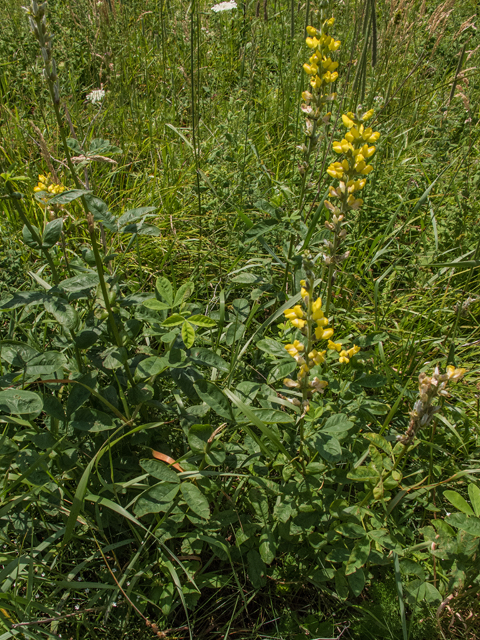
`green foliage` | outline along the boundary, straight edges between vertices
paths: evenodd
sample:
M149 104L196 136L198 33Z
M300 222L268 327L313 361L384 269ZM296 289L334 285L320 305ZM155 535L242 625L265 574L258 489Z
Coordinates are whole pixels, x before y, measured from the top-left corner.
M336 4L336 31L342 40L338 94L353 81L348 100L375 108L382 136L362 210L349 212L348 259L334 270L315 264L317 289L330 301L337 342L362 347L344 366L327 353L326 393L312 395L309 410L290 402L303 396L281 385L297 368L284 346L303 336L282 314L300 301L300 281L307 276L301 253L322 254L328 234L326 162L336 160L322 137L307 182L298 175L304 24L320 21L315 7L291 14L292 3L265 4L268 20L256 16L254 3L215 15L206 4L161 1L51 2L47 13L65 112L51 104L38 47L18 2L7 0L2 7L0 86L2 100L0 298L1 629L4 637L152 637L153 623L172 637L209 637L215 633L240 637L336 637L346 628L354 638L437 638L436 610L451 595L449 606L463 615L479 592L480 490L478 486L478 401L475 387L478 353L479 237L475 202L478 179L478 87L468 67L476 65L478 36L465 21L473 12L467 2L433 27L437 3L429 3L423 16L418 1L391 14L391 2ZM417 375L449 364L469 368L467 381L452 388L435 417L408 449L396 440L405 434L415 400ZM32 192L39 175L55 172L64 192ZM466 639L479 621L477 613L454 633ZM107 94L95 104L86 95L103 84ZM329 135L344 135L333 118Z

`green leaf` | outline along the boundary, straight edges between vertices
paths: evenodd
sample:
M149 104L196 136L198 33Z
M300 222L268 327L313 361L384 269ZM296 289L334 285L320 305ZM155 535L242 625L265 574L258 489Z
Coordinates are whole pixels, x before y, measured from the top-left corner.
M260 340L254 345L263 351L271 355L282 358L290 358L289 354L285 351L285 346L277 341L269 338L264 339Z
M474 512L470 506L462 496L458 492L450 490L443 491L443 496L457 509L462 512L468 515L474 515Z
M314 446L322 458L329 462L336 463L342 458L342 451L340 443L336 438L320 432L314 440Z
M248 575L254 589L258 590L265 586L266 582L266 566L258 552L254 549L252 549L247 553Z
M45 227L42 239L42 248L48 248L53 247L60 239L63 226L63 218L60 217L49 222Z
M52 314L60 325L70 330L75 330L78 324L78 315L75 309L62 299L51 296L44 300L44 304L46 311Z
M470 483L468 487L468 491L471 502L476 516L480 518L480 490L474 483Z
M192 295L195 286L191 282L187 282L181 285L176 293L175 298L173 305L175 307L180 305Z
M378 472L374 469L369 467L364 466L360 466L355 469L353 469L347 474L347 478L355 481L362 482L366 482L378 480L379 476Z
M172 308L174 300L173 294L173 290L172 286L170 282L167 278L161 276L157 278L156 285L156 290L159 296Z
M37 227L31 224L31 227L36 235L36 237L30 232L29 228L25 225L22 230L22 234L24 243L28 246L33 249L41 249L41 239L42 235Z
M113 233L118 232L118 226L116 217L108 210L108 205L101 199L90 194L86 194L84 198L87 204L88 209L92 214L96 222L101 222L107 230Z
M132 404L137 405L150 401L154 395L154 391L153 387L148 384L144 383L137 383L127 391L127 398Z
M370 552L370 542L366 537L357 541L348 559L346 567L345 572L347 576L355 571L361 567L367 562Z
M216 321L201 314L199 314L188 317L188 322L189 322L197 326L203 327L210 328L214 327L216 325Z
M133 209L126 211L123 215L118 218L118 226L121 227L147 217L155 217L147 215L156 210L158 207L150 206L146 206Z
M335 573L335 586L336 592L338 596L341 600L345 600L348 596L349 590L347 580L343 571L338 569Z
M212 367L224 372L229 372L229 364L221 357L209 349L201 347L196 347L191 350L189 356L192 361L197 364Z
M181 492L188 507L199 516L208 520L210 517L210 511L208 501L197 486L189 482L185 482L180 485Z
M368 440L373 444L379 449L383 451L388 455L391 455L392 449L391 443L387 441L384 437L379 434L375 433L366 433L362 434L364 438Z
M187 349L191 348L193 346L195 339L195 331L192 325L187 321L185 321L182 326L181 333L182 339Z
M170 309L170 305L164 302L162 302L156 299L157 298L151 298L153 299L148 299L142 302L143 305L149 309L156 310L160 311Z
M376 374L369 375L365 375L357 379L355 379L355 383L357 383L364 387L371 388L379 388L385 386L387 382L387 380L384 376Z
M11 297L5 298L0 301L0 310L10 310L22 306L43 304L47 298L47 295L43 293L31 291L21 292L17 293Z
M366 536L366 532L363 527L355 523L351 522L346 522L348 523L343 523L334 528L336 532L349 538L362 538Z
M466 532L475 537L480 537L480 519L474 516L470 516L470 517L463 513L454 513L444 519L450 525L460 529Z
M51 374L57 371L61 372L67 365L67 359L65 355L58 352L52 351L39 354L31 359L28 363L26 371L27 375L32 376L37 376Z
M27 343L12 341L2 341L0 344L2 361L7 362L16 368L22 368L34 357L38 355L38 351Z
M271 564L275 558L277 549L277 544L275 536L270 526L266 525L263 530L260 536L260 542L259 549L260 555L262 559L265 563L267 565Z
M53 197L49 201L49 205L55 204L62 205L67 204L83 196L91 193L90 190L75 189L71 190L65 191L64 192Z
M290 424L294 422L294 418L289 414L283 411L273 409L261 408L255 408L251 407L250 410L255 416L265 424ZM238 423L244 423L250 420L249 416L244 417L240 416L236 418Z
M212 427L209 425L195 424L190 427L188 434L188 442L192 450L196 453L205 453L207 449L207 445L208 441L212 434Z
M73 415L70 425L75 429L92 433L95 433L115 428L116 425L112 416L98 410L90 408L83 408L76 411Z
M365 575L362 568L358 568L355 572L348 574L347 578L349 586L354 596L357 597L361 594L364 588L365 584Z
M134 512L136 516L141 517L146 514L153 513L165 512L169 510L180 488L180 484L176 483L161 483L151 488L139 496L134 508Z
M229 402L220 389L214 383L204 380L199 380L193 385L199 397L219 415L224 418L232 421L232 414L230 404Z
M43 407L42 397L36 393L28 391L11 389L0 391L0 412L10 414L18 415L40 413Z
M99 282L99 277L97 272L89 271L91 272L83 273L72 278L67 279L59 283L58 287L67 292L72 293L89 289L93 288L98 286Z
M160 461L149 459L140 460L140 466L145 472L162 481L175 484L180 482L180 480L177 473L169 466Z
M297 365L295 361L292 359L285 362L278 364L274 367L270 371L267 378L267 384L272 384L276 381L284 378L294 371Z
M77 518L83 506L83 502L92 468L96 461L97 456L94 456L89 463L84 472L77 487L66 525L64 537L62 542L62 546L65 546L72 537L75 526L77 522Z
M66 419L62 404L56 396L45 393L43 396L43 411L49 416L61 421L65 421Z
M19 449L18 445L14 441L10 439L5 435L0 435L0 456L10 456L17 453Z
M148 378L159 375L162 372L169 367L169 362L166 357L150 356L138 364L135 373L135 378L137 379Z
M332 435L346 431L350 429L354 426L354 422L350 421L346 415L341 413L330 416L321 430L321 434L327 434Z
M102 361L103 366L107 369L115 370L116 369L123 366L127 361L128 353L125 347L118 347L114 346L107 349L100 354Z
M173 314L167 318L162 324L162 326L169 327L171 327L179 325L184 323L185 322L185 318L179 314Z

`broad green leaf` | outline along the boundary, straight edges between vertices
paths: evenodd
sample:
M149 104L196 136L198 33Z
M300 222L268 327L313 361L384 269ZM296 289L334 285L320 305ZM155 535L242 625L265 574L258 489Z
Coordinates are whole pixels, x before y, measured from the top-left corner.
M191 282L187 282L180 286L176 293L173 305L175 307L180 305L192 295L194 288L194 284Z
M345 576L344 571L338 569L335 573L335 588L337 595L341 600L345 600L348 596L349 590L347 579Z
M191 348L193 346L195 339L195 331L192 325L187 321L185 321L182 326L181 333L182 339L187 349Z
M33 249L41 249L41 239L42 235L37 227L31 224L31 228L33 231L33 235L29 229L26 224L22 230L22 234L24 243L28 246Z
M151 298L146 300L142 302L143 305L149 309L156 310L160 310L158 311L170 309L170 305L164 302L159 301L155 298Z
M43 304L48 297L45 293L30 291L25 292L20 292L6 298L3 298L0 302L0 310L7 310L14 309L21 306Z
M118 347L114 346L107 349L100 354L102 361L103 366L107 369L116 369L123 366L127 361L128 353L125 347Z
M151 513L156 513L165 512L169 510L180 488L180 484L176 483L161 483L151 488L139 496L134 508L134 512L137 517L141 517L146 514Z
M32 376L46 375L57 371L61 372L63 368L65 368L67 364L67 359L64 354L52 351L41 354L34 357L29 361L26 369L27 375Z
M83 408L76 411L73 415L70 424L73 428L83 431L87 431L91 433L95 433L115 428L116 425L112 416L98 410L90 408Z
M341 413L330 416L327 420L324 426L322 427L321 432L323 434L336 435L334 434L350 430L354 425L354 423L348 419L347 415Z
M258 552L254 549L251 549L247 554L248 575L254 589L258 590L265 586L266 582L266 566Z
M88 190L75 189L71 190L65 191L63 193L56 195L49 200L49 205L56 204L62 205L67 204L87 194L92 193Z
M46 393L43 396L43 411L49 416L61 421L65 421L66 417L64 412L63 407L57 396Z
M146 383L138 383L127 390L127 398L132 404L137 405L150 401L154 395L154 391L153 387Z
M97 272L87 272L60 282L59 287L66 292L71 293L93 288L98 286L99 282L99 277Z
M470 483L468 487L468 491L471 503L477 517L480 517L480 490L474 483Z
M376 374L372 374L368 375L364 375L354 381L364 387L371 388L379 388L385 386L387 382L387 380L384 376Z
M62 542L62 546L65 546L72 537L75 526L77 522L77 518L82 508L84 498L87 488L90 475L94 464L95 464L97 456L94 456L90 461L82 475L82 476L76 490L73 501L67 521L64 537Z
M475 537L480 537L480 518L473 516L468 516L463 513L453 513L445 518L445 520L448 524L452 526L460 529L466 532Z
M214 383L204 380L199 380L193 385L199 397L219 415L224 418L232 421L232 416L230 403L220 389Z
M285 362L282 362L273 367L270 371L267 378L267 384L273 384L276 380L282 379L286 377L296 369L297 363L292 359Z
M174 299L172 286L170 282L167 278L161 276L157 278L156 285L156 290L159 296L171 307L173 306Z
M388 455L391 455L392 449L391 443L387 441L384 437L379 434L375 433L366 433L362 434L364 438L368 440L373 444L379 449L383 451Z
M118 226L122 227L126 225L137 221L146 217L155 217L147 214L150 214L158 208L151 206L146 206L133 209L127 211L118 218Z
M265 424L290 424L294 422L294 418L289 414L283 411L273 409L261 408L256 408L250 407L251 412L260 420ZM242 417L241 415L237 417L237 423L244 423L250 420L249 416Z
M2 341L0 344L1 361L7 362L16 368L22 368L34 357L38 355L38 351L27 343L14 341Z
M190 427L188 434L188 442L192 450L196 453L205 453L207 446L208 441L213 431L210 425L195 424Z
M137 379L148 378L159 375L162 372L169 367L169 362L166 357L150 356L138 364L135 373L135 378Z
M263 529L260 538L260 542L259 549L260 555L265 564L270 565L275 558L277 549L277 545L275 536L269 524L267 524Z
M206 316L199 314L188 317L188 322L189 322L197 326L203 327L210 328L214 327L216 325L216 321Z
M60 239L63 226L63 218L60 217L49 222L45 227L42 239L42 247L47 249L53 247Z
M10 439L5 435L0 435L0 456L9 456L15 454L19 450L18 445L14 441Z
M370 552L370 541L366 538L362 538L356 542L354 547L348 559L346 567L345 572L347 576L355 571L361 567L367 562Z
M185 322L185 318L179 314L173 314L167 318L162 324L163 326L170 327L176 326L184 323Z
M271 355L282 358L290 358L289 354L285 351L285 346L279 342L269 338L264 339L260 340L254 345L263 351Z
M446 490L443 494L446 499L457 509L462 512L468 515L474 515L474 512L470 506L462 496L458 492L450 490Z
M180 482L178 475L172 468L160 461L149 459L140 460L140 465L144 471L154 477L162 481L175 484Z
M84 198L87 204L88 209L92 214L96 222L101 222L106 229L113 233L118 232L118 225L116 217L108 210L108 205L101 199L91 194L85 194Z
M346 537L351 538L362 538L366 536L366 532L363 527L359 525L352 522L346 522L348 523L343 523L336 527L335 526L335 531Z
M208 520L210 517L210 511L208 501L197 486L188 482L183 482L180 486L181 492L186 503L189 508L200 517Z
M42 397L36 393L28 391L11 389L0 391L0 412L10 414L18 415L39 413L43 407Z
M348 574L347 578L349 586L354 596L357 597L361 594L364 588L365 584L365 576L364 572L362 568L358 568L355 572Z
M314 447L321 457L329 462L336 463L342 458L342 451L340 443L336 438L320 432L314 440Z
M353 469L347 474L347 478L355 481L362 482L374 481L378 479L379 475L377 471L370 467L360 466L355 469Z
M78 315L75 309L64 300L60 298L52 296L45 299L44 304L46 311L52 314L60 325L70 330L76 329L78 322Z
M209 349L202 347L194 347L190 352L189 357L195 364L212 367L224 372L229 372L229 364L221 357Z

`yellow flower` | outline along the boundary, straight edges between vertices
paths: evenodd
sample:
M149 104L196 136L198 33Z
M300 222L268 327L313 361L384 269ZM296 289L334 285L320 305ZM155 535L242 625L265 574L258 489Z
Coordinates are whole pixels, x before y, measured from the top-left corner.
M291 324L297 328L299 329L303 329L304 325L305 327L306 321L301 319L296 318L298 319L291 320Z
M344 159L341 164L344 170L345 171L349 171L350 167L347 159Z
M363 121L367 121L368 120L373 116L375 112L374 109L371 109L365 113L362 118Z
M341 179L343 176L343 167L341 163L337 162L336 162L334 163L333 163L328 167L327 172L330 176L334 178Z
M309 360L313 362L314 364L319 365L323 364L325 361L325 355L326 351L319 352L315 349L313 349L308 355ZM314 365L310 363L309 363L312 367Z
M306 30L309 35L312 36L312 37L317 35L317 30L315 27L311 26L307 26Z
M360 351L360 347L356 345L355 345L347 351L347 354L349 358L353 357L355 355Z
M349 363L349 361L348 357L340 355L339 360L339 361L341 364L345 364ZM347 353L343 351L342 351L341 353Z
M315 75L317 76L312 77L310 81L311 86L315 89L320 89L322 82L319 76Z
M335 18L333 17L332 17L324 22L325 26L333 26L335 22Z
M329 341L327 347L331 350L341 351L342 350L342 346L340 343L336 343L330 340Z
M299 371L297 375L297 379L300 380L308 374L310 370L308 366L306 364L302 364Z
M362 173L364 175L368 175L372 170L373 172L373 167L372 165L368 165L362 170L358 172Z
M327 381L320 380L316 375L312 381L311 380L310 387L313 389L318 392L323 394L325 389L328 385Z
M303 300L304 299L308 297L308 291L304 288L302 286L301 291L301 295Z
M302 98L305 102L309 102L312 98L313 100L313 95L309 92L308 91L304 91L303 93L302 91Z
M330 51L332 51L333 52L338 50L341 45L341 40L335 41L332 39L328 46Z
M291 309L285 309L284 314L288 319L303 318L303 313L302 309L300 305L296 305Z
M291 379L287 378L286 377L283 382L286 387L291 388L296 388L300 387L299 383Z
M324 330L322 326L318 326L315 330L315 335L316 339L322 339L327 340L333 336L334 330L331 328Z
M347 115L343 114L342 117L342 119L344 126L350 129L354 126L354 123Z
M310 37L306 38L306 43L309 48L316 48L319 44L319 40L315 37Z
M317 73L318 67L315 65L310 65L307 63L306 62L303 66L304 71L309 75L313 75Z
M462 378L465 373L466 373L466 369L462 368L458 368L458 369L451 365L450 365L446 367L446 372L449 380L456 381Z

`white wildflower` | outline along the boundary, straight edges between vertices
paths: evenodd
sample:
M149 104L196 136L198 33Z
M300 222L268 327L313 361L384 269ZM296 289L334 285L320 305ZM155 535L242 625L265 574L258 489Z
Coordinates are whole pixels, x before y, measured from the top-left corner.
M89 101L93 104L96 104L97 102L101 102L105 96L105 91L102 89L97 89L89 93L86 97L87 101Z
M237 8L237 4L234 0L230 0L228 1L220 2L212 7L211 10L216 13L225 11L229 11Z

